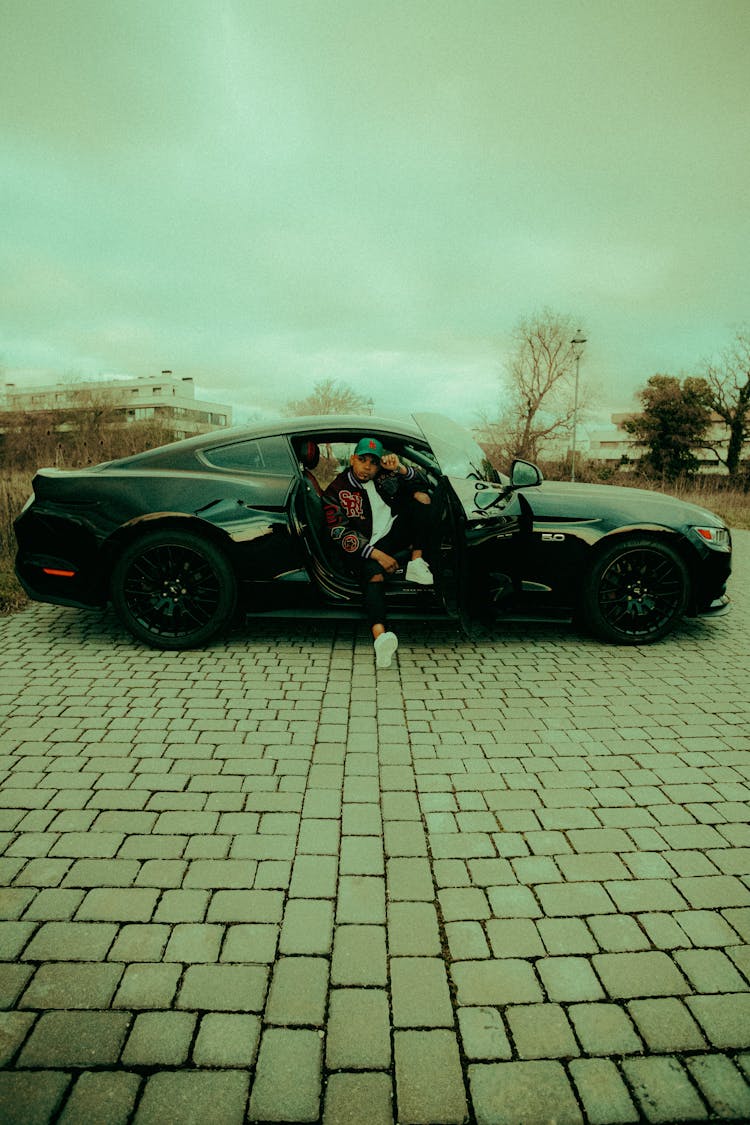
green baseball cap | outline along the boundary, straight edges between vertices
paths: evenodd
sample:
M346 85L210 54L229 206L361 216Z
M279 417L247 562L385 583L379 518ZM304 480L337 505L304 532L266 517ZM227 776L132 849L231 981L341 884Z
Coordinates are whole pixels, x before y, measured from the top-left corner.
M363 456L368 454L375 457L380 460L385 452L382 444L377 438L361 438L354 451L355 456Z

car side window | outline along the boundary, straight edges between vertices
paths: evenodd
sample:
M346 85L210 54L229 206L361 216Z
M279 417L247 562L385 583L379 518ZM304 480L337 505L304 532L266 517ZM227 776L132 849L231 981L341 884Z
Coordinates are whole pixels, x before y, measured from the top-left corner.
M295 469L287 441L283 437L277 436L237 442L205 450L203 454L206 461L214 467L242 472L281 476L289 478L294 474Z

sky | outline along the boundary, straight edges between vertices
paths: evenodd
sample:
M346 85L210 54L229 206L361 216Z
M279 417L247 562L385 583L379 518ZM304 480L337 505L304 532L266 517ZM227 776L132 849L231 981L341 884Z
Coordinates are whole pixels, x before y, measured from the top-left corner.
M374 400L375 413L399 417L427 406L469 423L503 403L503 375L517 322L546 308L573 319L587 338L579 374L595 386L598 418L633 405L633 394L653 373L694 374L750 322L750 2L744 0L187 0L0 0L0 363L3 381L22 386L68 378L173 373L194 378L199 394L235 405L235 418L273 415L324 379L340 380Z

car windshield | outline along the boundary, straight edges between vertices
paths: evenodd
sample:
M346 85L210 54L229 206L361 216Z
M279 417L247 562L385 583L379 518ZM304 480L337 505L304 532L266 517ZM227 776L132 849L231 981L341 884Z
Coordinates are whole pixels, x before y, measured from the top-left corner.
M498 475L488 460L483 450L468 431L448 417L435 413L421 413L413 415L415 421L426 437L436 457L442 472L448 477L471 478L497 482Z

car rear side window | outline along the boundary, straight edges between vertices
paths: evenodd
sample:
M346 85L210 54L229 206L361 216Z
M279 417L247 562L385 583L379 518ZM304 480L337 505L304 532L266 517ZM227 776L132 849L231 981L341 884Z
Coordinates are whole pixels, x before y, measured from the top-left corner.
M216 447L203 451L203 456L208 463L214 467L242 472L282 476L289 479L294 473L294 465L286 439L280 436L241 441Z

